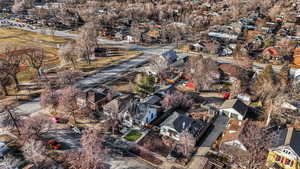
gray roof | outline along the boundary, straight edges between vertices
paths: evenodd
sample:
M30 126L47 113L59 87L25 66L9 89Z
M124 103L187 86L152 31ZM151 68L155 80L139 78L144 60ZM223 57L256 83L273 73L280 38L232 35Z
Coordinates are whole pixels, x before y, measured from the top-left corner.
M197 133L199 131L207 127L208 125L207 123L201 120L196 120L192 118L182 114L180 114L177 112L173 112L173 114L166 119L160 126L167 126L174 129L179 133L180 133L186 130L187 131L191 133L191 134L195 136Z
M134 102L129 103L128 109L127 109L129 113L134 119L139 120L143 120L144 116L145 117L147 113L147 111L150 107L150 105L145 103L142 103L137 100L132 101Z
M272 146L275 147L281 146L284 145L289 145L298 156L300 156L300 131L291 127L292 128L287 128L281 129L277 131L276 139L273 140L273 142Z
M159 103L162 99L162 98L156 95L151 95L153 96L149 96L149 97L145 99L145 103L152 105Z
M220 108L221 109L233 108L234 109L240 113L242 114L246 112L248 110L248 106L238 99L229 99L231 100L226 100L222 105Z

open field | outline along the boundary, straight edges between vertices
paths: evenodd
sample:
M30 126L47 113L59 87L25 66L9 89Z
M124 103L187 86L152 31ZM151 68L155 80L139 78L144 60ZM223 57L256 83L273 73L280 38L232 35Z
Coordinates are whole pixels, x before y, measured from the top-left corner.
M0 28L0 53L4 53L6 48L8 47L11 49L17 49L31 47L39 47L44 48L48 57L45 60L44 65L44 69L51 69L55 68L54 70L58 71L63 70L66 68L71 67L71 65L65 65L62 67L60 67L60 60L57 56L57 54L59 47L72 40L69 39L55 36L46 35L38 33L23 30L12 28ZM92 73L97 68L105 66L109 64L116 63L116 62L126 60L136 56L139 52L131 51L121 50L107 46L106 49L114 51L114 56L110 57L100 57L95 60L89 65L84 61L79 61L76 66L78 69L82 70L87 73ZM19 77L20 82L27 82L32 80L33 76L36 72L32 68L27 68L18 74L18 79Z
M4 52L6 47L14 48L33 47L40 47L46 50L47 54L51 56L56 56L57 54L58 49L59 45L63 45L71 40L65 38L53 36L46 35L38 33L12 28L1 28L0 31L0 53Z

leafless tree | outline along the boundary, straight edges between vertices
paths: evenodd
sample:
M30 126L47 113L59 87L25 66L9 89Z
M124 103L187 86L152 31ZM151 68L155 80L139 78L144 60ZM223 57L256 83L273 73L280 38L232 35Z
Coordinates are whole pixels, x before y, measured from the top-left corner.
M192 79L195 84L197 89L209 89L214 82L214 81L219 79L220 78L220 74L218 70L218 68L216 62L209 58L203 58L203 56L199 55L201 56L194 56L190 58L189 63L189 64L186 71L190 73L192 77Z
M80 71L74 70L72 70L68 69L70 70L65 70L61 72L59 72L57 73L58 79L58 84L60 84L62 86L72 85L77 81L75 80L79 80L82 76L80 75L82 75Z
M179 147L179 151L183 154L183 156L188 158L191 154L193 151L195 147L196 141L195 137L191 135L188 131L183 131L185 132L180 133Z
M92 60L95 56L95 50L97 46L98 29L97 28L95 24L96 23L90 22L88 23L87 23L79 29L80 31L78 38L76 40L76 47L78 55L80 58L84 58L87 62L89 64L91 64L91 58Z
M43 141L33 139L29 139L21 148L23 152L25 158L33 163L34 167L34 169L56 169L58 168L56 163L49 157L47 153L48 153L46 145L43 142Z
M43 134L48 132L51 127L52 124L49 119L46 118L41 116L42 115L39 115L24 119L23 118L21 125L22 126L21 131L23 141L27 142L32 139L37 140L41 140Z
M8 86L12 84L12 79L10 75L9 67L9 63L6 60L2 59L0 61L0 85L5 96L9 95L8 94L7 86Z
M70 167L68 168L85 169L106 169L106 167L104 163L104 161L107 157L107 150L103 145L104 139L100 132L94 129L87 129L82 136L80 141L82 146L82 150L73 152L74 153L69 153L67 156L66 161Z
M21 65L22 57L19 55L15 55L13 51L8 48L6 48L5 52L7 63L7 67L9 75L13 78L16 84L17 89L18 89L19 83L17 76L17 74L21 71L20 67Z
M46 57L46 55L44 49L35 49L27 53L26 54L26 59L30 67L31 67L37 71L39 78L41 75L41 69L44 63L44 61Z
M258 126L254 122L250 121L247 121L240 136L240 141L246 149L246 151L242 150L238 145L228 146L230 145L222 145L221 148L223 152L231 157L231 159L235 165L239 168L256 169L262 169L262 166L264 166L266 159L268 151L268 148L270 148L272 143L272 139L274 139L274 133L268 133L266 129Z
M14 169L18 166L17 165L22 161L20 160L9 154L9 155L4 156L3 160L0 162L0 168L5 169Z
M291 56L294 51L294 50L296 46L296 44L291 40L287 38L284 38L282 39L276 43L276 45L279 49L280 55L283 56Z
M73 67L73 69L77 69L76 68L77 57L75 53L75 49L74 44L68 43L68 44L60 48L58 55L61 58L64 63L71 63Z
M0 112L3 117L2 121L2 125L6 127L9 127L16 128L19 135L21 134L20 131L20 123L19 125L20 121L20 117L15 108L14 108L10 106L5 106L3 110L0 111L2 112Z
M25 12L26 10L34 7L34 2L36 1L32 0L14 0L14 3L12 7L12 11L15 13Z
M184 94L182 92L176 91L177 92L167 94L161 102L162 106L167 109L176 108L190 109L192 107L193 103L194 102L190 99Z
M59 106L62 111L68 116L72 116L73 120L75 124L77 123L76 119L76 115L77 111L79 108L79 106L77 102L77 97L79 93L79 90L75 87L70 85L65 87L64 87L61 92L61 94L59 100Z
M55 89L47 88L49 89L45 89L41 94L40 98L40 102L41 106L45 108L50 107L55 110L56 110L57 106L58 108L59 102L59 95Z
M104 110L109 117L108 117L111 125L112 131L113 136L115 134L115 130L119 124L120 122L120 112L123 110L120 110L120 106L118 101L116 100L114 100L112 101L106 105L105 104Z
M278 15L280 15L281 11L282 11L282 7L279 5L274 5L271 9L270 7L268 14L272 19L272 20L276 21L275 20Z
M130 34L132 35L134 43L139 42L141 41L142 37L142 33L139 27L139 24L137 23L133 23L130 28Z

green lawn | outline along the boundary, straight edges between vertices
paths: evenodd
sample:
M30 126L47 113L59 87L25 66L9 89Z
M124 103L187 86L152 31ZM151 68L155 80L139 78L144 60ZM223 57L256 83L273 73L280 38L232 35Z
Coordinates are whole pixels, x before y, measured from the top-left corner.
M139 139L142 135L142 134L135 130L133 130L129 132L124 138L129 141L135 141Z

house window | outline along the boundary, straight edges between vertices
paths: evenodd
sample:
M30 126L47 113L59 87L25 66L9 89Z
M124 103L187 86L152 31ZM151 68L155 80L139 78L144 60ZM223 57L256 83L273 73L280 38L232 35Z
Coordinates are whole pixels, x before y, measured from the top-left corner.
M294 163L294 161L291 161L290 167L292 167Z
M275 161L281 161L281 156L277 155L276 156Z
M285 165L290 165L291 161L292 160L286 159L285 161Z
M152 112L151 117L152 120L154 116L154 115Z

